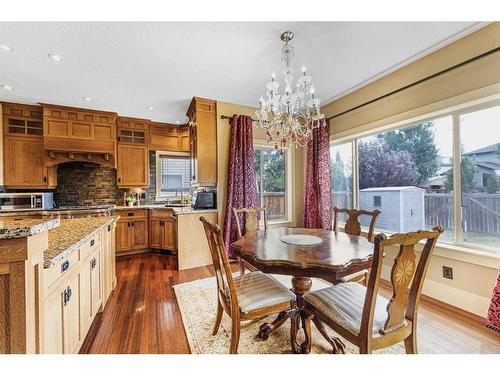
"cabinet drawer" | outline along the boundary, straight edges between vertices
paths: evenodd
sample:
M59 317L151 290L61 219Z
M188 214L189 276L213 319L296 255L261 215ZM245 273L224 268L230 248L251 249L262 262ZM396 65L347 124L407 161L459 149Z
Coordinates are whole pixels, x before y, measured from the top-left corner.
M79 264L79 249L74 250L74 251L52 267L44 269L44 285L46 290L57 281L64 276L69 273L69 271Z
M80 259L83 260L87 258L89 254L96 250L97 249L99 249L100 243L100 239L98 234L97 234L93 236L93 237L80 247Z
M165 218L165 219L174 217L175 215L175 211L170 209L162 209L160 210L153 210L150 212L150 216L154 218Z
M120 216L120 220L125 220L128 218L132 219L133 218L138 218L147 217L148 215L148 210L144 209L138 209L136 210L121 210L117 211L118 215Z

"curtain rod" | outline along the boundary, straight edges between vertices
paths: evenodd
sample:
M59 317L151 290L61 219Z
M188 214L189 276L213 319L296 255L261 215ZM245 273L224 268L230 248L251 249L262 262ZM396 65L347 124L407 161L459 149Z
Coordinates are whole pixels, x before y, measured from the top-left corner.
M233 118L232 116L221 115L220 119L221 117L221 119L225 119L229 120L230 124L232 122ZM257 120L252 118L250 119L254 122L257 122Z
M500 51L500 46L493 49L482 54L457 64L438 72L414 82L388 93L373 99L337 114L326 118L326 122L345 114L353 111L387 97L395 94L412 87L429 80L440 76L444 74L459 68L474 61L478 60L492 54L496 53Z

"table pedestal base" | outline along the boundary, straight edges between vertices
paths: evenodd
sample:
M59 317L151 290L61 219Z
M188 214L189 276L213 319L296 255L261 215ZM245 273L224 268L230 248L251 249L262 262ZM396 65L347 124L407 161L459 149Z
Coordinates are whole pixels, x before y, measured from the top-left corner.
M260 328L257 336L263 340L267 340L270 334L284 323L289 318L291 322L291 329L290 334L292 351L297 354L306 353L305 345L297 342L297 334L300 327L304 328L306 316L303 308L304 306L303 296L310 291L312 284L312 280L307 277L292 277L292 290L295 294L297 307L295 309L279 313L276 319L271 323L264 323ZM313 322L324 338L332 345L334 353L345 353L345 346L339 338L334 337L330 337L324 325L318 318L314 317Z

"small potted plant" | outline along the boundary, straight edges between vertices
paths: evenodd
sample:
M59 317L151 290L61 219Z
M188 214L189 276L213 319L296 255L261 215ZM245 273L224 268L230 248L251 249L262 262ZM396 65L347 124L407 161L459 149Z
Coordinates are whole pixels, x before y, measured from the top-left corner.
M132 196L128 196L126 199L128 206L134 206L135 202L136 202L136 198Z

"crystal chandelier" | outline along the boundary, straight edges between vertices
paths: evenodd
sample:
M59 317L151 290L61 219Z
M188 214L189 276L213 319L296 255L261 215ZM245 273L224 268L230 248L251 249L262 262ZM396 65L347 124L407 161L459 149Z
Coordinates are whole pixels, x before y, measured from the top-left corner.
M255 112L257 119L254 124L267 130L267 142L274 142L276 148L292 144L304 147L312 137L312 131L324 122L325 115L320 113L320 99L315 96L315 91L312 81L312 76L307 73L307 68L303 65L301 73L294 86L294 71L291 65L291 61L294 56L294 47L288 43L294 38L293 32L287 31L280 36L284 43L281 49L282 59L285 63L284 76L284 86L280 91L280 85L276 80L276 75L272 72L271 81L266 84L266 100L262 96L259 100L260 109Z

